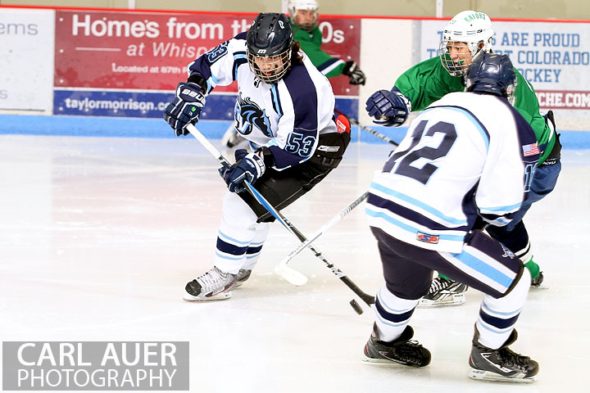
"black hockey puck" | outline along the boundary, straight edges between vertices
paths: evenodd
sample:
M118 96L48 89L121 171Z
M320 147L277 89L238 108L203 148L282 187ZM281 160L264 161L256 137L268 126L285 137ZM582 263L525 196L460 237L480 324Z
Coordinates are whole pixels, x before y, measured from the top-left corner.
M355 299L352 299L350 302L351 307L353 308L355 312L359 315L363 314L363 310Z

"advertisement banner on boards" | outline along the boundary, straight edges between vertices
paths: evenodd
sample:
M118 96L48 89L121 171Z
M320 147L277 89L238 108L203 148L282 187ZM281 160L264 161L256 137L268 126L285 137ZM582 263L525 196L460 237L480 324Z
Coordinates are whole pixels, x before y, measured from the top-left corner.
M590 88L584 89L585 86L590 86L590 32L586 23L544 22L496 22L492 21L495 34L492 43L493 52L509 55L514 65L532 85L537 95L542 112L550 109L561 112L558 122L562 127L576 129L581 121L590 121ZM422 21L420 59L424 60L436 56L442 36L443 29L447 22L443 21Z
M590 74L588 70L590 63L590 31L585 24L568 23L502 22L493 22L493 28L496 36L492 39L493 52L509 55L514 65L530 83L534 85L535 89L545 91L549 90L558 91L579 90L580 86L590 86ZM422 30L421 61L436 55L442 36L442 30L445 26L445 22L424 21ZM571 108L575 107L572 103Z
M68 11L56 12L55 81L55 114L131 116L150 117L160 116L161 112L149 109L161 107L162 94L167 93L171 97L176 85L187 78L187 66L196 58L222 42L249 28L254 15L161 13L138 12ZM320 25L326 41L322 49L333 55L347 59L348 55L359 58L360 22L340 19L329 19ZM235 93L237 89L235 85L216 87L208 102L215 110L205 109L204 118L215 119L231 119L233 111L233 102L228 106L227 94ZM357 100L358 87L351 87L346 77L341 76L332 79L335 94ZM108 111L109 105L117 110ZM105 89L113 93L105 95ZM153 102L147 105L145 100ZM100 107L101 111L93 110Z
M2 72L0 74L0 111L6 113L17 113L44 114L51 113L52 103L53 75L54 10L26 10L3 8L0 11L0 60Z

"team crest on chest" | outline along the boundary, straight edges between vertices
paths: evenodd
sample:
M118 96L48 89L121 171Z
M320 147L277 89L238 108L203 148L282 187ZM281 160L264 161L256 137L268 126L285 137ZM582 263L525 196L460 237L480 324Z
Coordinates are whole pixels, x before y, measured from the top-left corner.
M273 137L270 120L265 111L258 106L254 101L247 97L243 98L240 94L236 103L234 114L236 122L235 128L243 135L248 135L253 131L253 127L257 127L266 137Z

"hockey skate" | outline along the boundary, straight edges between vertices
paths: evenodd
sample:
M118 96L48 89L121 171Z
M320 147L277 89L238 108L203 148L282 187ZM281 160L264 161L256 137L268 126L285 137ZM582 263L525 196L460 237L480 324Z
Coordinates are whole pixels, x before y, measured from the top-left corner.
M185 288L184 300L191 301L199 301L220 300L230 298L232 294L231 291L234 287L237 281L237 275L229 273L223 272L216 267L212 267L214 268L188 283Z
M546 288L543 286L542 285L544 278L543 272L541 271L536 278L532 279L531 280L531 287L539 289L540 288Z
M369 363L387 365L399 364L414 367L423 367L428 365L431 359L431 355L429 351L416 341L410 340L413 336L414 332L411 326L407 326L400 337L390 342L383 342L378 339L376 331L376 327L374 324L373 332L364 348L364 362Z
M251 274L252 270L244 269L240 269L237 275L236 282L234 288L237 288L241 286L244 282L248 280Z
M515 353L508 348L509 345L515 342L518 336L515 329L505 343L499 349L492 349L485 347L479 343L479 333L476 327L472 345L473 345L469 362L471 369L469 376L473 379L489 381L512 382L529 383L534 381L534 376L539 372L539 366L537 362L527 357Z
M468 289L467 285L440 277L433 278L433 280L430 288L427 294L420 300L419 305L423 307L427 307L450 306L463 304L466 300L465 293Z

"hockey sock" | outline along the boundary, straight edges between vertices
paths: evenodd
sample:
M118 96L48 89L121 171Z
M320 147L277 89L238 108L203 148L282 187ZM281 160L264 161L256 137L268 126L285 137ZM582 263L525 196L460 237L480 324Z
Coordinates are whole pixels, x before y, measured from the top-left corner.
M253 270L258 260L261 251L265 241L268 235L270 226L269 223L259 223L255 225L256 233L253 240L249 245L246 251L246 260L242 268L246 270Z
M443 274L439 273L438 276L438 277L446 280L450 280L451 279L447 276Z
M375 320L379 341L390 342L398 338L405 329L418 303L419 299L413 300L409 300L398 297L389 291L386 287L382 287L378 293L374 307L376 319Z
M531 280L528 270L524 269L523 273L516 284L508 294L496 299L489 295L485 296L482 302L478 318L476 324L477 330L480 332L479 343L486 347L493 349L497 349L507 341L511 334L515 324L525 303Z

